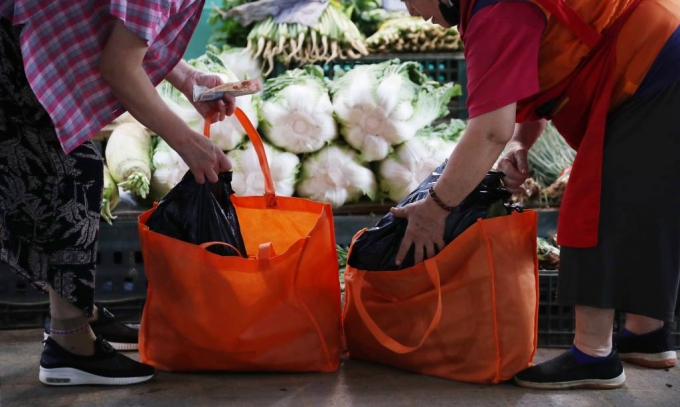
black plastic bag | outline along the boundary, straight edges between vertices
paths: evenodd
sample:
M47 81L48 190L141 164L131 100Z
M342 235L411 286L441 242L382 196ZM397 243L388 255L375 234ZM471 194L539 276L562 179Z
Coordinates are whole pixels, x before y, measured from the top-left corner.
M407 227L407 220L394 217L390 212L373 227L369 229L360 236L353 245L351 254L348 260L349 265L360 270L373 271L390 271L403 269L414 266L414 247L410 249L401 265L395 265L395 259ZM479 219L506 215L519 207L506 204L511 195L502 184L503 172L489 172L481 183L461 203L458 207L458 211L450 213L447 217L445 223L444 242L448 244L465 231ZM427 197L429 188L435 184L446 165L446 160L422 183L396 207L401 207Z
M234 192L231 186L232 172L220 173L218 182L212 184L208 182L201 184L197 183L192 173L188 171L183 178L159 203L157 207L146 223L150 230L176 239L197 245L208 242L221 242L229 244L236 248L238 252L226 246L214 245L207 249L213 253L225 256L238 256L247 257L247 255L236 212L230 198Z

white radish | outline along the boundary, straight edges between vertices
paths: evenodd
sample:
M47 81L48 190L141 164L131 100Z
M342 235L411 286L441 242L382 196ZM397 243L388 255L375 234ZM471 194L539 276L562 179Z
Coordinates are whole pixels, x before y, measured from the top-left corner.
M118 204L120 199L119 194L118 187L116 183L113 179L107 166L104 164L104 186L102 202L100 212L101 216L108 224L112 225L112 220L116 219L112 212Z
M105 153L106 161L113 179L120 187L145 199L149 191L151 175L151 137L144 127L135 123L122 123L113 130L107 142Z

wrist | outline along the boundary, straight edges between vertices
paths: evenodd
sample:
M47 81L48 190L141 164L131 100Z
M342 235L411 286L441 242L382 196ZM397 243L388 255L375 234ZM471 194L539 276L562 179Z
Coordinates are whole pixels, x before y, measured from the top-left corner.
M457 209L457 205L450 204L442 199L433 186L429 188L428 193L427 200L432 208L438 212L444 214L455 212Z
M189 81L193 74L194 69L192 67L182 60L175 67L171 72L166 79L177 89L184 93L185 89L184 88Z

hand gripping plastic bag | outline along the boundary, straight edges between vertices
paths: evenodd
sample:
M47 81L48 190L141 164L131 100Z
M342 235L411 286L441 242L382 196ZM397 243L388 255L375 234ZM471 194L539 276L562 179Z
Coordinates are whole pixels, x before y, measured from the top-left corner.
M208 182L201 184L197 183L192 173L188 171L183 178L158 204L146 224L150 230L179 240L197 245L209 242L221 242L229 245L214 245L206 249L214 253L225 256L233 256L248 257L241 232L235 208L230 199L234 192L231 186L232 172L220 173L218 182L212 184Z
M412 246L401 266L396 266L395 259L407 227L407 220L396 218L388 212L374 227L364 232L353 244L351 255L348 259L348 264L357 269L369 271L389 271L405 269L414 265L414 250ZM485 219L508 214L517 208L504 205L511 195L505 188L502 183L503 174L499 172L489 172L484 179L466 199L462 201L455 212L450 213L447 217L445 225L444 241L447 245L472 225L479 219ZM420 200L427 197L429 188L437 182L446 165L446 160L423 182L401 202L396 207L401 207Z

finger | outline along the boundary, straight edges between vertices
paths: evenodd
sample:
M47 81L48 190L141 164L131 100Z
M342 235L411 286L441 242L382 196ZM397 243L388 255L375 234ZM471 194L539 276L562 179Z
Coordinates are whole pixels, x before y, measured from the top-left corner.
M435 242L435 248L437 251L437 253L442 251L445 248L446 244L443 238L443 236L440 236Z
M520 186L521 187L505 188L512 194L524 194L528 191L527 190L523 188Z
M395 263L397 266L401 265L407 254L412 244L412 240L407 236L405 236L400 246L396 256Z
M522 150L518 150L520 151L515 151L514 154L515 159L517 168L521 174L525 175L529 173L529 170L527 156L526 151Z
M515 189L522 187L522 186L526 180L526 177L516 178L507 177L503 180L504 186L505 184L506 189L510 190Z
M213 84L212 87L215 87L223 84L224 82L220 76L216 75L211 75L210 78L212 79L210 79Z
M434 257L437 253L434 242L430 242L425 245L425 259L428 259Z
M224 120L226 113L226 108L225 103L221 100L220 99L217 103L217 107L219 114L219 121L220 121Z
M503 172L505 176L505 180L512 179L519 179L526 176L521 173L517 167L516 162L515 162L507 156L499 162L499 169Z
M205 178L203 173L199 171L192 171L193 174L195 179L198 184L204 184L205 182Z
M216 183L219 179L218 175L216 173L213 169L209 169L211 170L206 171L207 180L211 183Z
M222 173L231 170L232 166L230 161L224 153L220 153L219 166L219 172Z
M212 120L213 123L215 123L219 121L219 116L220 118L219 112L215 112L217 113L213 113Z
M414 260L414 264L418 264L422 262L424 259L424 248L422 244L416 243L415 242Z
M222 100L224 102L226 115L229 116L233 115L235 111L236 105L236 100L233 94L229 93L225 93Z
M407 218L407 212L405 208L406 207L394 207L390 209L390 212L394 217L399 218Z

